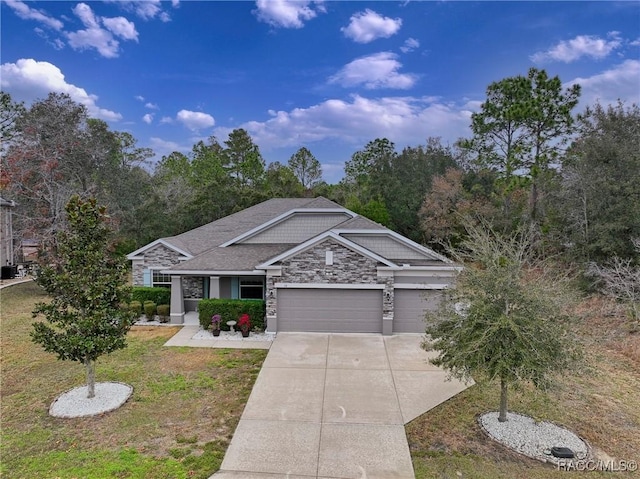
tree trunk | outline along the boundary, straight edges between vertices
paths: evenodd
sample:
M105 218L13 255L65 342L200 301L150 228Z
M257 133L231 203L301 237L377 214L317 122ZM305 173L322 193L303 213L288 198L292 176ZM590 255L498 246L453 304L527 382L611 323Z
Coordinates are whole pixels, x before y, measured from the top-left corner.
M498 422L507 422L507 383L504 378L501 378L501 385L500 408Z
M86 370L86 377L88 392L88 398L90 399L95 397L95 363L91 359L85 358L84 362Z

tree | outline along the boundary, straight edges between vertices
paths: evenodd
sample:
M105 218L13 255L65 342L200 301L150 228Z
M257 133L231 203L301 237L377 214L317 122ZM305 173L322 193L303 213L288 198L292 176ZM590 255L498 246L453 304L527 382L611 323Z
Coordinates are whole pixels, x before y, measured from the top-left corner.
M451 149L442 145L439 138L428 138L426 144L415 147L407 147L398 155L392 157L388 163L376 169L373 173L372 182L379 193L389 213L391 220L391 228L417 242L423 242L418 214L425 196L430 190L433 178L438 175L444 174L447 169L457 166Z
M235 129L229 134L228 139L224 142L226 146L224 150L225 165L231 174L238 182L241 187L255 187L259 185L263 179L265 168L265 163L257 145L253 141L247 131L243 129Z
M13 138L16 133L15 126L16 121L25 111L23 103L18 103L14 102L9 94L3 91L0 91L0 142L4 148L9 141Z
M457 277L455 289L446 290L439 311L428 315L431 324L425 329L433 341L424 347L438 351L437 357L430 361L435 365L445 367L454 377L465 379L472 377L477 380L499 380L501 388L499 421L507 421L507 389L527 380L537 387L543 387L549 383L551 373L564 370L577 355L576 343L570 338L563 306L570 297L565 286L555 279L558 274L551 274L545 265L535 260L531 254L532 236L530 232L501 237L488 228L467 223L468 238L462 241L461 248L451 253L465 267Z
M601 290L604 294L627 305L628 309L630 326L632 332L640 330L640 261L635 263L630 259L623 259L615 257L603 265L592 263L588 266L587 274L596 279ZM639 259L640 260L640 238L635 238L632 241Z
M279 197L283 198L298 197L303 197L304 189L299 179L289 167L284 165L277 161L269 163L265 177L265 186L268 197L273 198Z
M15 215L15 230L19 236L40 240L42 249L46 251L64 222L64 209L71 196L78 194L84 197L91 196L108 205L122 227L133 229L132 225L141 220L134 212L143 200L144 188L130 182L130 173L151 156L151 150L136 147L136 141L130 134L110 131L105 121L89 118L86 107L75 102L66 94L50 93L46 99L34 102L28 110L24 110L14 121L14 134L2 158L3 181L10 196L20 204L20 213Z
M640 109L637 104L627 107L620 103L605 108L598 104L586 110L579 120L579 134L570 148L562 170L562 191L558 202L562 208L565 242L571 246L569 250L576 259L590 261L603 262L615 256L624 259L633 258L635 254L631 238L640 237L640 142Z
M376 185L372 185L374 172L384 169L384 165L388 165L392 162L396 155L394 143L385 138L377 138L367 144L363 150L358 151L353 154L350 160L345 163L345 176L342 183L351 187L353 193L361 203L365 203L379 196L379 191L376 191Z
M129 301L130 292L125 286L127 268L123 259L115 256L109 244L110 230L105 208L97 205L96 199L83 200L78 196L73 196L65 208L69 229L58 233L55 255L49 264L43 267L36 281L52 298L50 303L39 303L33 312L34 318L43 313L48 323L35 321L31 335L34 342L41 345L45 351L57 354L58 359L81 362L85 366L89 399L95 397L95 361L101 356L126 347L126 336L136 314L121 306Z
M288 160L288 165L300 182L305 190L308 190L319 184L322 180L322 168L320 163L310 151L306 147L302 147Z
M540 178L548 172L550 167L561 160L561 154L573 130L573 119L571 112L578 102L581 87L575 84L563 91L560 77L549 78L546 71L531 68L526 76L509 77L489 85L487 89L487 99L481 106L481 111L472 115L473 139L461 141L461 146L475 152L478 164L496 170L502 176L507 193L515 178L524 175L530 179L530 203L529 216L536 221L539 215ZM504 210L508 211L509 205L506 201Z

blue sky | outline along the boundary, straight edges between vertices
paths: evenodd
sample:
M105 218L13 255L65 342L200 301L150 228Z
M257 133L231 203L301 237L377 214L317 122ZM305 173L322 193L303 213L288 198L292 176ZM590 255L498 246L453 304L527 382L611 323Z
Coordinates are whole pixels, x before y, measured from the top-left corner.
M579 110L598 100L604 104L615 102L640 103L640 2L364 2L325 2L274 0L212 2L173 1L37 2L1 0L1 87L16 99L29 103L54 91L65 92L87 106L92 116L106 120L112 129L133 133L141 146L151 147L159 158L175 150L188 153L195 142L213 135L223 142L233 128L245 127L260 147L265 160L285 162L300 146L306 146L322 162L325 180L333 183L342 177L344 162L370 140L386 136L400 147L424 144L427 137L440 136L446 144L469 134L470 115L480 107L488 83L526 72L531 67L544 68L568 85L578 81L584 88Z

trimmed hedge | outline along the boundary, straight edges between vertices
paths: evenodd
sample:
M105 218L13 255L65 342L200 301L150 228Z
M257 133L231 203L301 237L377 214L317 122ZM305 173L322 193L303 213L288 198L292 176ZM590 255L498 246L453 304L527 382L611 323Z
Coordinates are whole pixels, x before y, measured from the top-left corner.
M265 326L265 300L247 300L225 299L204 299L198 302L199 318L200 325L206 330L210 329L211 321L211 317L215 314L220 314L222 318L221 323L221 330L228 331L227 321L237 321L240 316L245 313L249 315L252 326L264 330Z
M171 295L171 291L169 288L157 287L144 287L136 286L132 288L132 301L138 301L142 303L149 301L159 304L170 304Z

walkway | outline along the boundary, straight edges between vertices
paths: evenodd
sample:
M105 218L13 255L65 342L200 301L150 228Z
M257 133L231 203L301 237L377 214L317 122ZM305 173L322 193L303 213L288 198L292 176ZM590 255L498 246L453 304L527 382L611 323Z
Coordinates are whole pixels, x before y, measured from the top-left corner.
M457 381L446 382L446 373L427 363L428 354L420 348L421 337L417 335L399 335L386 337L372 334L324 334L278 333L256 382L220 469L211 479L361 479L414 479L414 474L404 427L406 423L465 389L465 385Z

